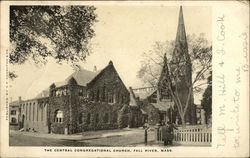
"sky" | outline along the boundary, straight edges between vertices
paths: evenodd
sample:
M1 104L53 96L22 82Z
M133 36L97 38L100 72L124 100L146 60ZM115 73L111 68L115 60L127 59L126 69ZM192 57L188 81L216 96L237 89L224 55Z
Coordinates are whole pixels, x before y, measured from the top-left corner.
M96 6L97 10L98 20L94 27L96 35L92 40L93 49L93 53L88 56L85 62L79 63L83 68L93 71L95 65L99 69L104 68L111 59L116 69L116 70L127 87L131 86L134 88L142 87L142 82L136 76L137 72L140 68L143 53L149 51L154 43L158 41L175 40L178 22L179 6ZM14 70L19 77L10 82L10 96L12 100L16 100L20 96L24 99L29 99L33 98L43 90L48 88L53 82L61 81L68 77L74 71L70 65L65 63L58 65L53 59L49 59L48 63L43 66L37 66L31 60L22 65L14 66L10 65L10 70ZM206 38L211 42L212 36L212 23L211 19L212 15L211 7L183 6L184 20L187 34L197 34L204 33Z

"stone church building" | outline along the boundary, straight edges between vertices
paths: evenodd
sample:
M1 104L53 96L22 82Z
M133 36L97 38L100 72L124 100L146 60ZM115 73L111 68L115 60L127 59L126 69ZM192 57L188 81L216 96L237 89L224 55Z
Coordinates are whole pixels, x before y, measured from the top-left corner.
M130 94L117 72L111 60L106 67L100 71L93 72L80 68L62 82L54 83L48 88L50 89L44 91L35 98L30 100L20 101L20 128L24 128L24 130L34 131L48 133L69 134L92 130L111 129L129 127L138 127L143 125L142 114L141 110L136 106L130 105Z
M163 65L161 73L157 83L156 87L149 87L133 89L131 88L132 93L134 93L134 98L137 102L141 109L147 113L147 120L149 124L154 124L169 121L177 124L181 124L181 119L176 105L174 102L167 85L167 80L169 76L169 71L174 69L182 72L177 83L172 86L178 87L179 91L178 91L180 102L185 105L187 98L189 94L189 85L192 81L192 65L188 51L188 47L185 28L182 7L180 8L177 31L175 43L173 52L166 52L173 54L171 61L172 68L168 68L166 54L165 55L163 61ZM186 114L185 115L185 120L187 124L197 124L196 107L193 101L193 93L191 90L191 93ZM177 64L174 63L181 63ZM178 65L175 67L173 66Z

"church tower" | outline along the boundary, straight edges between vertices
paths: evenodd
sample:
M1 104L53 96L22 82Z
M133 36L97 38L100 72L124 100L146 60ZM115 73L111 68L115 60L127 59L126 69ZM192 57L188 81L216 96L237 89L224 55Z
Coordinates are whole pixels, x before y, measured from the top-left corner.
M175 86L177 89L178 93L180 97L180 100L183 106L183 110L186 103L188 97L189 91L189 89L192 85L192 65L188 51L188 47L186 33L183 14L182 5L180 8L179 15L177 31L172 59L171 64L171 70L176 78L177 78L177 82ZM196 110L195 106L193 102L193 88L191 91L188 108L186 112L185 117L186 123L191 124L196 124Z

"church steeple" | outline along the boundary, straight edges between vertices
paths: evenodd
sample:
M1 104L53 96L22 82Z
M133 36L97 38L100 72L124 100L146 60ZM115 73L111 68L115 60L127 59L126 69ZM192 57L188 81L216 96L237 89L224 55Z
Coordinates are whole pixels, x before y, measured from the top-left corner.
M193 92L189 93L189 90L190 86L192 86L192 65L190 57L188 50L188 46L185 27L184 21L183 10L181 5L179 12L178 24L175 43L172 61L171 60L172 65L171 69L175 76L177 76L178 80L178 81L175 85L175 87L178 87L179 91L179 98L182 105L185 106L189 94L192 95L191 96L189 100L189 105L187 109L187 111L185 115L185 120L191 124L196 124L196 113L195 108L193 102Z
M178 24L176 38L175 43L175 47L173 55L174 56L176 57L177 56L183 55L187 53L188 53L188 48L186 34L185 26L184 22L183 11L182 6L180 6L178 22Z

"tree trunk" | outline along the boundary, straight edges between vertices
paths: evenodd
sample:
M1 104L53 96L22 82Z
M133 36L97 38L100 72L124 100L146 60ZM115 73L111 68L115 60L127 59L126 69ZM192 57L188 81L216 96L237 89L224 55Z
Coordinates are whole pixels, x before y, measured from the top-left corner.
M185 118L185 114L181 115L182 128L183 127L187 126L186 125Z

